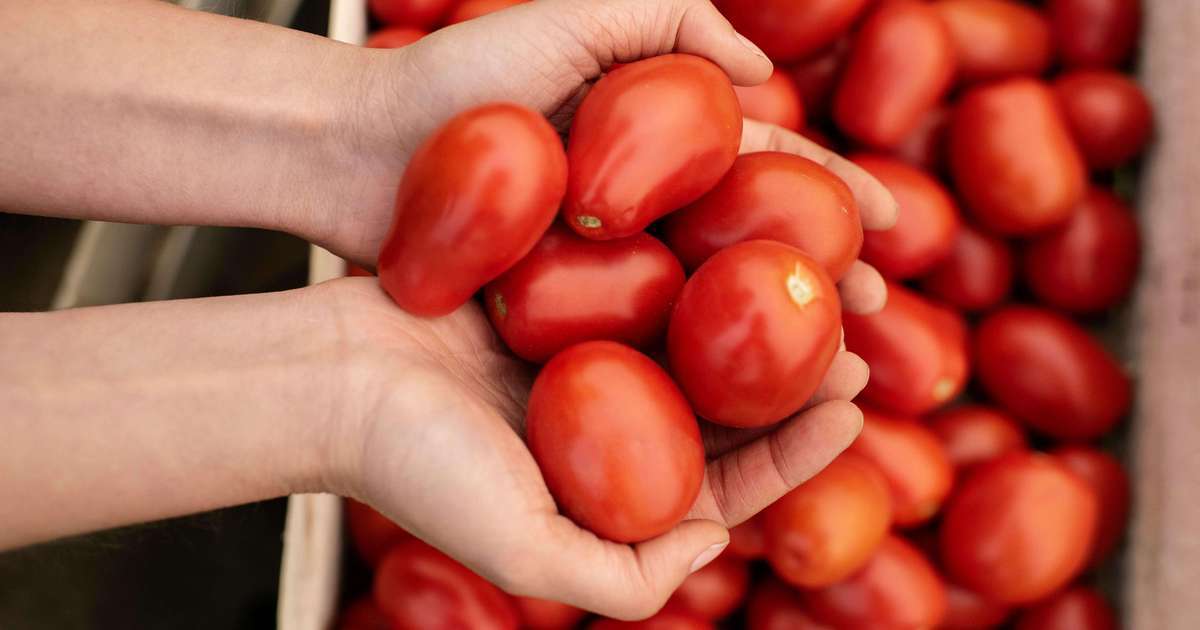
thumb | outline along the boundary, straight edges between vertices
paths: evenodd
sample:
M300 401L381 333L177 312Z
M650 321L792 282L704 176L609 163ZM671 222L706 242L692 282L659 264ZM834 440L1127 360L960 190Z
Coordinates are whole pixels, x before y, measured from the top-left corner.
M736 31L724 16L708 0L675 2L682 7L682 15L675 38L675 52L688 53L708 58L722 68L736 85L756 85L768 80L772 70L771 62L758 46Z

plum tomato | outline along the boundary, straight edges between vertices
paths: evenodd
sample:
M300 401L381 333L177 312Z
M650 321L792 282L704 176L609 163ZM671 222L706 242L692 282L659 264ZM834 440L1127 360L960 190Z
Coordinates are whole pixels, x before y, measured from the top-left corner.
M666 605L667 609L677 609L699 617L715 621L726 617L736 610L745 600L749 585L749 570L746 561L723 554L702 568L688 576L673 594Z
M939 105L923 114L916 126L902 141L893 148L892 153L898 159L930 173L944 173L946 166L946 149L950 115L949 106Z
M1104 560L1117 546L1126 527L1130 506L1130 481L1124 468L1118 460L1110 454L1087 445L1067 445L1054 450L1051 454L1064 466L1084 480L1095 492L1099 501L1099 520L1091 559L1093 566Z
M370 48L378 48L387 49L404 47L417 41L428 34L424 29L411 27L387 27L371 34L363 46Z
M766 552L762 521L762 516L756 515L729 530L730 539L728 547L724 553L729 556L748 560L754 560L764 557Z
M669 610L664 610L647 619L639 621L622 621L604 618L594 620L587 626L587 630L715 630L715 627L711 621L679 611Z
M352 545L361 558L371 567L376 567L389 549L413 537L410 534L382 514L365 504L346 497L344 501L344 509L348 532Z
M423 143L414 154L399 185L393 221L378 258L379 283L402 309L419 316L440 316L459 308L481 287L505 271L529 252L553 221L566 186L567 164L559 137L542 115L515 104L495 103L473 108L452 118Z
M1141 23L1141 0L1048 0L1046 7L1051 23L1059 58L1066 67L1116 67L1124 65L1131 57L1136 46Z
M956 53L959 80L973 82L1021 75L1040 76L1049 66L1053 56L1053 44L1049 22L1038 9L1011 0L937 0L933 6L948 27Z
M598 240L634 235L655 220L690 203L712 188L731 166L738 153L743 121L738 101L727 75L712 62L688 54L668 54L626 64L602 76L583 100L572 122L567 151L570 173L562 212L567 225L584 236Z
M964 587L950 583L947 587L947 611L939 630L987 630L1001 626L1012 612L1010 607L992 602Z
M336 630L392 630L392 623L379 609L370 596L362 596L351 603L343 610L338 619Z
M1120 627L1115 613L1107 601L1093 589L1082 586L1077 586L1058 593L1051 597L1034 605L1021 614L1015 626L1015 630L1116 630Z
M846 62L850 48L850 37L842 37L819 53L788 66L786 70L796 85L802 97L806 120L827 117L831 104L833 94Z
M575 627L586 614L583 610L572 606L551 600L527 597L513 597L513 601L518 611L521 622L521 627L525 630L569 630Z
M733 86L744 117L769 123L794 131L800 131L805 125L804 102L795 81L785 72L776 68L766 82L752 87Z
M834 630L828 626L818 622L809 615L803 605L799 594L776 579L769 577L753 589L746 613L746 630Z
M769 239L796 247L817 261L836 282L858 257L864 239L857 204L849 187L826 167L806 158L784 152L758 152L741 155L716 186L693 204L669 216L664 223L664 239L688 269L693 270L718 251L732 244L752 239Z
M961 310L973 312L987 310L999 305L1006 299L1011 291L1015 272L1012 249L1004 239L983 232L968 224L962 223L956 235L950 254L928 274L920 280L920 287L929 296Z
M757 45L773 60L779 62L794 61L811 55L830 45L848 31L866 7L871 4L870 0L716 0L715 4L738 31Z
M416 539L412 539L390 550L380 564L374 578L373 594L376 605L392 621L391 630L460 630L467 627L476 630L516 630L518 626L517 614L509 597L475 573L439 551Z
M667 349L672 373L698 415L719 424L736 427L759 427L779 421L798 411L820 385L839 347L841 307L836 287L819 264L796 248L775 241L753 240L732 245L715 254L690 277L679 297L668 328Z
M928 419L928 426L941 442L951 463L960 471L994 459L1009 452L1028 449L1028 442L1020 424L1010 416L997 409L983 405L969 404L938 412Z
M915 419L894 416L862 406L864 421L862 432L848 449L871 461L886 479L891 493L893 509L893 523L899 527L911 527L924 523L934 516L950 492L954 479L954 469L941 443L933 432Z
M564 350L546 364L533 384L527 411L527 442L561 511L580 525L605 538L618 542L637 542L658 536L674 527L694 504L705 472L705 456L697 422L685 398L665 371L649 358L624 345L608 341L588 341Z
M1097 170L1113 169L1129 162L1142 153L1152 134L1153 115L1151 106L1141 88L1130 78L1114 71L1096 70L1081 70L1060 75L1052 84L1065 119L1088 167Z
M452 9L446 21L447 26L473 19L530 1L531 0L464 0Z
M392 26L404 26L427 29L435 25L448 11L456 0L368 0L368 4L371 14L385 24Z

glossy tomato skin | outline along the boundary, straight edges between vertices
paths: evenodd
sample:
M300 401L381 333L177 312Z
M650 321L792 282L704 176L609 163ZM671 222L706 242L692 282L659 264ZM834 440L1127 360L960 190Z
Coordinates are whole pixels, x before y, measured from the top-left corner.
M516 630L518 622L517 614L508 596L469 569L419 540L413 539L391 549L384 558L375 574L373 592L375 604L392 622L391 630L458 630L465 628L484 630Z
M435 25L454 3L454 0L368 0L368 4L371 13L383 23L394 26L406 26L427 29Z
M850 159L872 175L891 192L899 207L897 223L889 230L865 232L861 259L871 264L886 278L896 280L910 278L926 272L950 254L961 222L957 206L950 194L936 179L924 172L897 159L878 155L860 154Z
M914 418L895 416L862 406L864 421L862 431L849 450L871 461L886 479L891 493L893 509L893 523L899 527L912 527L923 523L933 517L949 494L954 480L954 469L941 443L933 432Z
M762 521L762 516L756 515L729 530L730 539L728 547L724 553L729 556L746 560L753 560L765 557L766 552Z
M663 338L672 307L685 282L683 269L671 251L658 240L642 232L622 239L597 241L581 237L561 224L555 223L527 256L485 288L484 295L486 309L493 326L514 354L529 361L542 363L565 348L584 341L606 339L645 349Z
M1084 330L1066 318L1046 309L1011 305L983 319L976 331L974 347L979 380L993 399L1035 430L1058 439L1092 439L1109 431L1129 409L1131 394L1130 382L1114 359Z
M1093 589L1082 586L1076 586L1055 595L1026 610L1019 618L1014 630L1117 630L1119 626L1116 614L1106 600Z
M651 222L696 200L716 184L734 162L740 145L742 118L736 95L726 74L710 61L692 55L668 54L624 65L603 76L584 99L573 120L568 146L570 175L562 214L568 226L590 239L622 238L639 232Z
M1053 43L1048 20L1035 8L1010 0L936 0L934 7L947 26L956 52L959 79L966 82L989 80L1019 75L1037 76L1045 72L1053 58Z
M947 29L933 8L919 0L892 0L878 6L867 19L856 37L842 78L834 96L833 111L835 123L849 136L869 146L887 148L899 144L917 125L924 114L935 106L950 87L955 67L953 46Z
M811 258L791 246L772 241L754 240L731 245L714 255L693 274L680 294L668 328L667 349L672 373L698 415L714 422L733 427L758 427L778 422L800 409L820 384L839 346L840 299L830 277Z
M715 630L714 624L708 620L678 611L665 610L647 619L639 621L622 621L611 619L598 619L592 622L587 626L588 630Z
M1127 163L1142 153L1151 137L1153 122L1152 108L1141 88L1129 78L1115 71L1095 70L1081 70L1062 75L1054 81L1053 87L1065 119L1088 166L1097 170L1112 169Z
M749 586L749 569L745 561L723 554L702 568L688 576L672 595L666 605L666 609L679 610L698 617L715 621L731 615L745 600Z
M783 152L757 152L739 156L718 184L696 202L668 217L664 223L664 238L686 267L693 271L719 250L739 242L756 239L768 239L788 244L806 253L825 269L834 281L838 280L858 257L863 241L863 232L856 201L848 186L827 168L809 159Z
M847 32L866 7L870 5L870 0L717 0L715 4L739 32L754 42L773 60L780 62L794 61L811 55L830 45Z
M772 577L756 586L751 596L746 615L746 630L832 630L832 628L815 620L805 609L797 592Z
M446 23L450 25L473 19L530 1L528 0L464 0L456 5L447 18Z
M928 419L928 426L941 442L952 465L961 470L995 459L1009 452L1027 450L1028 441L1020 424L1010 416L997 409L983 405L969 404L939 412Z
M520 260L531 249L552 222L566 186L566 159L556 132L540 114L514 104L497 103L477 107L453 117L416 150L400 183L394 218L378 259L380 283L398 305L406 311L421 316L443 316L464 304L476 291Z
M941 559L953 579L982 596L1000 604L1026 604L1046 597L1069 582L1085 565L1095 532L1098 510L1097 498L1083 481L1049 456L1031 452L1013 452L982 465L964 479L945 510L940 531Z
M788 66L787 70L801 94L807 119L826 118L829 112L833 94L849 54L851 37L847 36L841 38L820 52Z
M793 131L799 131L804 127L805 121L804 103L800 92L794 80L785 72L776 68L766 82L756 86L747 87L733 86L744 117L774 124Z
M1048 0L1046 8L1050 18L1059 58L1067 68L1086 67L1118 67L1127 62L1131 57L1137 42L1141 21L1141 0Z
M947 608L946 615L938 629L945 630L985 630L1001 626L1011 614L1011 607L992 602L961 586L954 584L947 584Z
M863 400L883 410L910 416L918 416L938 408L953 399L964 387L968 373L967 338L966 324L961 315L949 309L936 305L899 284L888 282L888 302L882 311L867 316L845 312L843 319L846 347L867 362L871 372L867 386L860 395Z
M1032 240L1025 249L1023 269L1026 281L1036 296L1045 304L1074 313L1086 313L1102 311L1118 305L1129 295L1137 275L1140 258L1139 228L1131 209L1112 192L1093 186L1079 204L1066 224Z
M336 630L392 630L391 622L378 608L370 596L364 596L354 601L345 608L339 617Z
M669 377L653 360L626 346L610 341L589 341L566 349L547 363L534 382L527 410L527 442L561 511L577 523L600 536L620 543L650 539L673 528L694 504L704 474L705 457L696 420L685 398Z
M412 44L428 34L424 29L411 27L387 27L371 34L363 46L370 48L381 48L385 49L398 48Z
M950 254L920 280L920 287L926 294L960 310L972 312L987 310L999 305L1006 299L1011 291L1015 272L1012 248L1004 239L985 233L966 223L962 223L957 231Z
M1118 545L1126 527L1130 508L1130 481L1124 468L1118 460L1110 454L1087 445L1066 445L1055 450L1051 453L1062 465L1085 481L1095 492L1099 501L1099 521L1091 556L1092 564L1097 564L1105 559Z
M386 517L366 504L347 498L344 503L344 508L348 531L352 545L367 565L373 568L377 566L387 552L393 547L412 538L410 534Z
M943 173L946 168L946 148L950 117L949 106L939 105L923 114L916 126L891 152L895 157L915 167L931 173Z
M581 609L555 601L528 597L513 597L513 601L518 611L521 622L521 628L529 630L569 630L577 625L587 613Z
M883 540L891 523L891 496L886 479L872 463L856 453L843 453L818 474L791 491L763 512L763 525L768 559L776 575L789 584L802 588L819 588L844 580L865 565Z
M1005 235L1028 235L1051 228L1066 221L1086 190L1086 169L1050 89L1044 84L1033 79L1017 78L986 84L968 91L961 99L952 116L949 138L949 157L954 180L968 208L984 228Z

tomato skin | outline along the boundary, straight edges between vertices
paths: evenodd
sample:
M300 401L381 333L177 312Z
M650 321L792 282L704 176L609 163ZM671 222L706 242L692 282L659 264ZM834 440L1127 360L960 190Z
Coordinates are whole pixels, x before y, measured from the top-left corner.
M960 471L994 459L1009 452L1027 450L1028 442L1021 426L1011 417L997 409L982 405L964 405L939 412L928 419L928 426L941 442L950 461Z
M1050 18L1059 58L1067 68L1088 67L1119 67L1129 60L1137 43L1141 22L1141 0L1048 0L1046 10Z
M1129 409L1131 394L1130 382L1114 359L1084 330L1066 318L1045 309L1011 305L983 319L976 331L974 347L979 380L992 398L1026 424L1040 432L1059 439L1092 439L1109 431Z
M832 630L830 627L816 621L808 613L801 602L800 595L773 577L759 584L752 593L748 607L746 626L747 630Z
M794 131L799 131L805 126L805 115L803 98L794 80L785 72L776 68L765 83L751 87L733 86L744 117L770 123Z
M428 34L424 29L411 27L387 27L371 34L363 46L370 48L378 48L385 49L398 48L412 44Z
M1116 615L1106 600L1093 589L1082 586L1076 586L1055 595L1035 605L1024 612L1018 620L1014 630L1117 630L1119 626Z
M349 604L340 614L336 628L340 630L392 630L391 622L378 608L370 596L363 596Z
M959 79L966 82L990 80L1017 75L1041 75L1049 67L1053 54L1053 43L1048 20L1038 10L1011 0L937 0L933 5L947 26L956 51Z
M1130 508L1130 481L1124 468L1118 460L1110 454L1085 445L1069 445L1058 448L1051 453L1061 464L1084 480L1095 492L1099 500L1099 521L1091 556L1092 564L1097 564L1105 559L1118 545L1126 527Z
M841 38L820 52L788 66L786 70L796 85L801 95L807 119L827 118L830 110L833 94L845 65L850 49L850 36Z
M552 222L565 189L567 164L558 136L542 115L515 104L495 103L465 111L448 121L416 150L402 178L396 200L394 218L378 258L379 283L402 309L419 316L440 316L459 308L480 288L509 268L529 252Z
M834 281L838 280L858 257L864 238L857 204L849 187L827 168L809 159L783 152L757 152L739 156L717 185L693 204L669 216L664 223L664 238L686 267L693 271L718 251L735 243L757 239L769 239L796 247L811 257L826 270Z
M959 210L949 192L933 177L897 159L877 155L862 154L850 157L852 161L870 173L891 192L900 209L897 222L890 230L865 232L862 250L862 259L873 265L886 278L897 280L914 277L927 271L950 254L960 225Z
M962 222L955 237L950 254L920 281L920 287L926 294L960 310L969 311L981 311L990 309L1002 303L1011 291L1015 270L1012 249L1005 240L983 232L968 224Z
M352 545L364 561L372 568L377 567L385 554L393 547L412 538L411 534L371 507L354 499L346 498L344 502L344 509L348 531Z
M925 113L911 132L893 149L892 154L897 158L915 167L931 173L943 173L946 168L946 149L950 117L949 106L939 105Z
M604 618L595 620L587 626L588 630L715 630L713 622L678 611L665 610L647 619L639 621L622 621Z
M514 354L528 361L542 363L569 346L585 341L603 339L621 342L639 348L646 348L663 338L672 307L685 282L683 269L671 251L655 238L643 233L620 239L597 241L584 238L556 222L528 255L501 276L486 286L484 296L487 313L495 329Z
M833 113L835 122L847 135L869 146L884 148L896 146L915 128L924 114L935 106L950 87L955 67L953 46L948 32L935 10L926 3L915 0L892 0L880 5L867 19L856 37L843 75L834 96Z
M517 614L508 596L469 569L437 550L415 538L393 548L384 558L375 573L373 592L375 603L392 622L391 630L458 630L465 628L484 630L515 630L518 626Z
M749 568L745 561L723 554L702 568L688 576L673 594L666 605L667 609L683 611L698 617L715 621L730 615L745 601L749 585Z
M1031 241L1025 249L1023 263L1025 279L1036 296L1045 304L1074 313L1086 313L1102 311L1117 305L1129 295L1135 281L1140 261L1139 229L1131 208L1109 191L1093 186L1079 204L1066 224Z
M715 4L738 31L757 45L774 61L787 62L807 57L830 45L847 32L866 7L870 4L870 0L717 0Z
M791 585L802 588L819 588L844 580L867 563L886 535L892 520L891 495L885 478L873 464L858 454L847 452L838 456L822 471L781 498L763 512L763 525L768 560L778 577Z
M528 0L464 0L456 5L447 18L446 24L450 25L473 19L530 1Z
M522 628L528 630L568 630L575 627L587 613L579 608L551 600L527 597L513 597L513 601L519 613Z
M860 395L861 399L883 410L910 416L922 415L952 400L964 388L968 373L967 340L966 324L961 315L931 302L899 284L888 282L888 302L880 312L869 315L843 314L846 347L867 362L871 372L867 386Z
M949 143L950 165L955 182L968 208L984 228L1005 235L1028 235L1051 228L1066 221L1086 190L1086 169L1051 91L1045 84L1032 79L1019 78L986 84L968 91L961 99L952 116Z
M947 613L938 629L945 630L983 630L997 627L1004 623L1011 613L1011 609L1007 606L994 603L963 587L950 583L947 587Z
M728 77L717 65L699 57L683 54L669 54L627 64L602 76L582 102L573 120L567 151L570 172L563 212L565 223L585 237L597 239L619 238L639 232L651 222L696 200L716 184L737 158L743 124L740 107Z
M746 560L753 560L765 557L766 549L761 515L756 515L729 530L730 542L724 553L729 556Z
M756 240L739 243L723 249L702 265L688 280L676 304L668 329L667 348L672 373L698 415L725 426L754 427L775 423L797 411L815 393L839 347L840 298L829 276L811 258L791 246L772 241Z
M1113 71L1095 70L1081 70L1062 75L1054 81L1053 87L1065 119L1088 166L1096 170L1112 169L1129 162L1143 152L1151 136L1153 113L1145 94L1136 83L1124 75Z
M368 0L368 5L371 13L383 23L393 26L407 26L425 29L432 27L450 8L455 0Z
M954 469L942 445L934 433L915 419L889 415L862 405L864 420L862 431L848 449L872 462L883 475L890 489L893 508L893 523L899 527L910 527L918 525L933 517L949 494L954 480Z
M605 538L618 542L632 542L650 539L671 529L682 519L697 498L705 468L705 456L696 420L685 398L669 377L653 360L624 345L608 341L588 341L564 350L548 362L534 381L527 409L527 442L561 511L580 525Z

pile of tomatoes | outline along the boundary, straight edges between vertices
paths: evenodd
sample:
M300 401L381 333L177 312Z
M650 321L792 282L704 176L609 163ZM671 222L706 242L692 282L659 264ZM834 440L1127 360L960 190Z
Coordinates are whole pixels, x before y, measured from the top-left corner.
M1046 0L1042 7L1014 0L718 0L724 15L775 61L775 72L763 86L735 89L718 67L696 56L666 55L619 66L600 78L578 109L565 147L542 116L514 105L490 104L454 116L417 151L400 185L396 217L378 261L380 283L401 308L425 317L446 314L479 295L497 334L514 354L540 367L527 410L527 442L562 513L606 539L632 543L662 534L681 520L696 498L706 463L696 417L731 428L763 428L793 415L816 390L842 340L871 366L870 381L856 401L865 414L862 435L824 470L736 529L725 554L687 579L661 614L642 623L593 620L588 628L704 629L721 622L757 630L821 628L992 628L1012 622L1024 630L1098 630L1118 627L1112 607L1087 581L1121 541L1130 501L1127 472L1099 443L1128 414L1132 385L1117 360L1078 323L1099 324L1128 297L1139 265L1139 234L1133 211L1115 190L1152 135L1151 108L1138 85L1123 73L1137 47L1139 0ZM347 609L341 628L408 628L405 619L437 619L437 611L412 609L455 600L457 619L477 619L479 628L567 629L582 623L585 613L560 604L508 596L368 508L349 503L351 539L376 574L373 596ZM863 233L851 189L821 164L775 151L738 155L743 115L784 127L844 153L893 192L901 212L893 230ZM375 15L391 26L372 37L373 46L405 46L447 16L450 23L516 2L371 0ZM888 305L871 316L842 312L834 284L859 256L888 280ZM454 592L448 599L414 597L422 587Z

